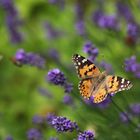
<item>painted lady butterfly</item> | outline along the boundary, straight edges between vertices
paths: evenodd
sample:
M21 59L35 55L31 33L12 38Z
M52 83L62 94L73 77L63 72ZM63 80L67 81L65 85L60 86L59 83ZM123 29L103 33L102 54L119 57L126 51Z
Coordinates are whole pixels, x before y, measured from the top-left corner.
M101 73L99 69L90 61L84 57L77 54L76 54L72 57L75 67L76 67L79 78L81 78L81 80L79 83L79 89L81 94L84 98L88 99L91 97L93 97L93 102L95 103L99 103L105 100L108 94L114 94L118 92L123 90L127 90L131 88L132 86L131 82L130 81L120 77L111 75L107 75L106 71L105 71Z

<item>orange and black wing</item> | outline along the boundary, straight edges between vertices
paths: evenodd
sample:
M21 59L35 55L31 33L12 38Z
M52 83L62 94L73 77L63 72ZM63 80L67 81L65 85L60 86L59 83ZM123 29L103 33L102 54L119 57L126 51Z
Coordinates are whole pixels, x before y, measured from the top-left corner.
M118 76L108 75L106 78L106 82L107 92L110 94L114 94L118 92L123 90L127 90L131 88L132 87L132 83L130 81Z
M89 60L84 57L77 54L74 54L72 58L75 66L77 70L78 76L83 79L89 77L95 77L99 75L100 74L100 70Z

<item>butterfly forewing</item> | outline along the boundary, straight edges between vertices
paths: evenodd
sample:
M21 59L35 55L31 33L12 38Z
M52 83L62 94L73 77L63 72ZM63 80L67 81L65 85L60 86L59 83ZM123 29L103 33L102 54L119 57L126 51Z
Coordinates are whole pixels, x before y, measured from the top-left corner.
M108 91L106 92L113 94L123 90L127 90L131 88L132 87L132 83L130 81L118 76L116 76L108 75L106 78L106 83L107 89Z
M74 54L72 58L74 63L74 64L77 70L78 76L83 79L84 78L90 77L94 77L100 74L100 70L89 60L84 57L77 54L75 54L75 56Z

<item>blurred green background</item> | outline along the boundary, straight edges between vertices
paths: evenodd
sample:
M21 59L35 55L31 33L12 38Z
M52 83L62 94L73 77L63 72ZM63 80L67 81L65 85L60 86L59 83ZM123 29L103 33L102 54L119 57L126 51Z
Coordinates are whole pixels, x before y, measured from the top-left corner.
M133 88L128 91L120 92L113 97L114 102L124 110L132 103L136 103L140 102L140 92L139 90L140 80L131 73L125 72L124 60L131 57L132 55L136 55L139 62L140 62L140 43L138 38L135 43L130 40L124 40L127 36L127 21L118 15L118 18L121 25L119 31L116 31L100 27L93 22L92 17L93 13L98 9L103 10L104 14L117 14L116 5L118 1L127 5L132 13L135 20L139 25L140 19L140 1L126 0L128 1L102 0L87 1L81 0L73 0L69 1L57 0L52 1L44 0L15 0L11 1L11 4L17 13L13 14L13 18L16 18L19 23L11 23L12 27L7 22L10 6L8 8L8 0L0 0L0 18L1 16L0 25L0 57L1 55L0 65L0 140L4 140L8 135L12 136L14 140L23 140L27 139L27 131L35 125L31 123L33 116L37 114L45 117L48 112L53 112L58 115L67 117L72 120L77 122L79 127L83 130L93 130L96 139L103 140L119 140L138 139L139 132L135 132L135 129L131 123L125 124L120 121L119 116L120 111L115 107L113 103L110 103L108 107L104 109L87 105L82 99L77 87L79 80L73 66L71 58L73 54L77 53L87 57L87 56L83 51L83 47L86 41L90 41L100 50L96 61L100 62L103 60L112 65L113 73L131 80L133 84ZM65 75L68 81L74 84L74 89L71 95L74 101L74 106L64 104L62 100L65 93L62 87L50 84L45 79L48 71L53 68L59 68ZM11 58L15 56L16 51L22 47L27 52L32 52L36 54L39 54L46 59L46 65L45 69L39 69L35 67L27 65L20 67L13 64ZM56 137L61 140L69 139L73 139L77 137L76 132L60 134L56 132L54 128L47 126L47 128L43 131L44 139L48 140L52 136ZM84 21L84 29L86 33L81 35L76 28L76 24L79 20L79 16L76 12L76 6L79 6L83 11L81 20ZM48 56L48 51L53 48L57 50L59 55L59 62ZM50 91L53 96L53 98L41 95L38 90L40 86ZM18 31L17 35L22 37L14 41L11 40L13 34L10 30L13 26ZM133 120L136 124L140 124L138 115L138 119ZM79 27L82 31L83 26ZM54 30L52 34L50 30Z

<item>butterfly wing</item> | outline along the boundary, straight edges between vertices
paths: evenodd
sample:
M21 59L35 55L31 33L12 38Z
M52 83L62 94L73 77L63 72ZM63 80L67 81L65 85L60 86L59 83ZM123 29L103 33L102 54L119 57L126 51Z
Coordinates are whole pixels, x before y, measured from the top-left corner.
M91 91L93 84L91 78L87 79L84 79L79 82L79 89L81 94L84 98L89 99L89 98L91 95Z
M123 90L127 90L131 88L132 87L132 83L130 81L118 76L107 75L109 76L106 77L106 83L107 91L109 94L113 94Z
M95 77L99 75L100 74L100 70L89 60L84 57L77 54L74 54L72 58L75 66L77 70L78 76L83 79L89 77Z
M92 94L94 104L95 103L99 103L105 100L106 99L108 94L107 91L105 84L104 82L99 88L100 89L97 89L96 93Z

